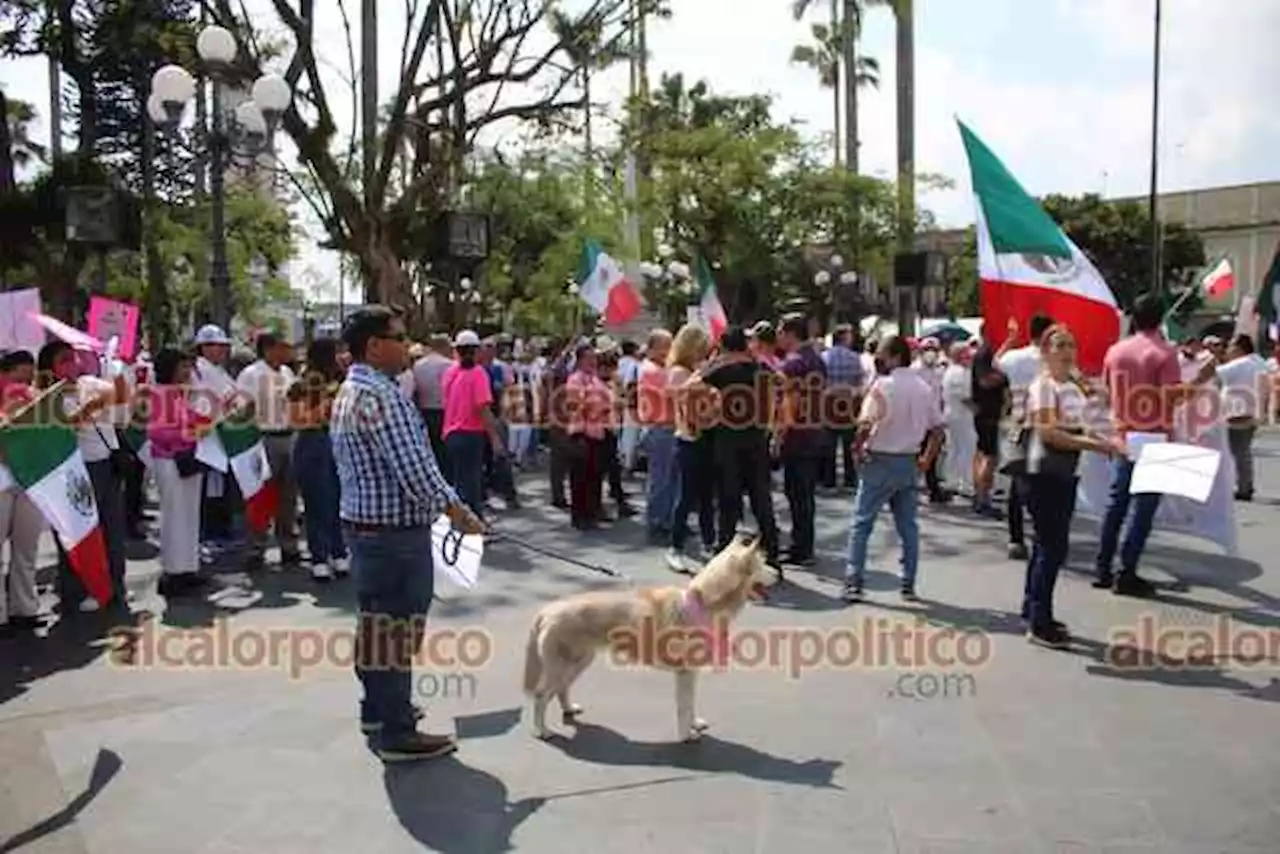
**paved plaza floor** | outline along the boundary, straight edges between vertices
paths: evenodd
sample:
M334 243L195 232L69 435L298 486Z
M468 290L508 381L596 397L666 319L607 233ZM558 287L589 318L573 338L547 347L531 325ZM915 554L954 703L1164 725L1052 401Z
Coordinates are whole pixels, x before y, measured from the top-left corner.
M1027 645L1017 616L1024 567L1005 558L1003 525L978 520L963 508L922 508L921 603L903 604L896 595L896 552L887 522L875 533L869 603L850 608L837 601L851 499L819 499L819 567L789 573L791 584L766 605L751 605L739 625L763 638L866 637L865 625L972 631L971 665L935 659L914 670L899 660L808 668L794 677L785 652L775 666L736 666L699 682L699 707L713 727L700 745L677 745L671 676L598 664L581 681L582 725L545 744L532 738L519 685L531 615L546 601L585 589L672 582L659 549L645 546L642 525L624 521L594 535L575 534L531 479L527 509L500 520L508 539L491 545L477 590L441 589L431 626L492 639L491 658L475 672L426 670L416 684L429 729L457 730L461 746L454 758L384 768L357 729L355 679L342 667L315 665L294 678L282 667L176 667L114 664L94 618L64 621L46 637L0 641L0 851L33 854L237 854L241 852L556 852L885 852L955 854L1273 854L1280 849L1280 669L1233 659L1231 649L1204 648L1188 663L1180 647L1152 655L1117 655L1111 644L1122 627L1180 628L1262 644L1280 633L1280 435L1258 441L1260 501L1238 507L1242 554L1229 559L1209 544L1161 534L1154 537L1143 569L1161 588L1154 602L1117 598L1088 584L1095 528L1081 522L1056 602L1078 642L1065 654ZM353 624L351 581L321 587L297 570L254 579L225 573L213 602L175 604L157 618L158 630L225 627L229 637L311 628L339 636ZM558 552L623 573L619 581L525 547ZM131 562L131 581L143 590L157 569L151 559Z

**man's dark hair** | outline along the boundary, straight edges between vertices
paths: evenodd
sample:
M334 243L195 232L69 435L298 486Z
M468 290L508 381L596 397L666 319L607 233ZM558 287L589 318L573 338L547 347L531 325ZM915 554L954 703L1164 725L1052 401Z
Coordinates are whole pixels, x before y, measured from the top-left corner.
M804 315L800 314L790 314L782 319L781 332L789 334L798 339L803 340L808 339L808 324Z
M1147 293L1139 296L1134 302L1132 310L1132 320L1134 329L1141 332L1152 331L1159 329L1163 319L1163 306L1159 295L1154 293Z
M851 324L838 324L834 329L832 335L833 343L841 343L845 346L849 346L853 343L854 331Z
M588 353L595 353L595 348L590 342L584 341L577 344L573 349L575 359L579 359Z
M275 347L283 342L280 336L271 332L266 332L258 335L256 339L255 346L256 354L259 359L264 359L266 355Z
M721 347L727 352L741 353L748 351L748 340L746 332L741 326L735 325L726 328L722 334L720 341Z
M185 362L191 362L191 356L185 351L172 347L163 349L154 357L153 368L156 384L169 385L175 381L178 367Z
M401 315L386 306L372 305L359 310L351 315L347 320L342 333L343 340L347 345L354 361L363 361L366 355L369 342L373 339L387 333L393 322Z
M625 356L634 357L639 349L638 345L635 341L629 340L624 340L621 344L621 353Z
M29 351L20 349L7 352L0 356L0 372L9 372L24 366L33 366L35 363L35 358Z
M1037 313L1031 318L1029 326L1030 339L1033 344L1038 344L1046 333L1055 323L1052 317L1043 313Z
M1246 355L1250 355L1255 353L1255 345L1252 336L1242 333L1235 336L1232 340L1232 345L1242 353Z
M910 346L904 337L897 335L893 335L883 341L880 346L880 350L895 360L900 367L907 366L911 364L911 351Z

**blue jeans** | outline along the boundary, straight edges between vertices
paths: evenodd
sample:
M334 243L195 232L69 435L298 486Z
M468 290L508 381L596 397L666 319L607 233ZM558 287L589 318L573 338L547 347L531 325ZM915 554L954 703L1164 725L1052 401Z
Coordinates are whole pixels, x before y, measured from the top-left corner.
M340 489L328 431L304 430L298 433L293 449L293 468L304 503L304 518L306 539L311 560L316 563L325 562L346 557L347 549L342 533L339 515Z
M413 698L412 664L423 637L434 586L430 529L426 526L373 532L348 530L359 613L355 652L355 672L364 692L360 711L362 723L382 723L381 736L384 746L393 746L410 736L416 728Z
M453 431L445 439L446 451L450 466L449 479L461 500L478 516L483 516L484 503L485 452L489 440L485 433Z
M1032 630L1041 634L1051 632L1054 620L1053 607L1053 596L1058 574L1068 558L1070 527L1076 504L1077 479L1038 474L1023 475L1024 501L1033 523L1034 538L1026 574L1022 615L1030 622Z
M1108 505L1102 524L1099 549L1096 561L1096 574L1101 579L1111 578L1112 567L1120 536L1131 502L1134 508L1132 519L1120 549L1121 576L1131 576L1135 573L1151 531L1160 502L1160 493L1131 495L1129 491L1134 462L1126 458L1115 458L1111 463L1110 491Z
M649 533L671 532L680 489L680 478L676 452L676 440L673 427L650 427L643 438L649 465L646 487L646 520Z
M902 584L904 588L914 588L918 565L919 549L917 515L917 462L915 454L895 455L872 453L860 468L852 528L848 548L848 561L845 574L846 582L861 586L864 580L869 539L879 510L887 503L892 513L897 531L902 542Z

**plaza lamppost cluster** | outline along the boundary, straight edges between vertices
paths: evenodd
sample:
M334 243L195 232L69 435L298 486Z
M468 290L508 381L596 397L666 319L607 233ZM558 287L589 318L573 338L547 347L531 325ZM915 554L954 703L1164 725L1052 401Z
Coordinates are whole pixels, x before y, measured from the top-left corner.
M683 309L687 309L696 295L696 284L692 279L689 265L677 260L666 260L665 263L646 261L638 265L639 272L646 282L646 292L652 284L658 285L665 301L677 297L681 299ZM672 253L664 247L659 247L659 255L666 257ZM676 318L677 325L685 322L686 316Z
M232 311L227 247L225 185L228 163L239 153L255 164L259 155L270 149L272 137L282 116L292 102L292 91L283 77L267 73L253 82L250 99L239 104L230 116L224 114L223 95L238 50L235 38L227 29L215 25L204 28L199 34L196 45L200 63L199 73L213 82L212 124L206 142L210 157L211 228L212 262L210 275L211 309L213 320L225 329L229 328ZM150 118L161 128L171 132L178 130L187 105L195 96L198 83L196 76L181 66L171 64L161 68L153 75L147 109Z

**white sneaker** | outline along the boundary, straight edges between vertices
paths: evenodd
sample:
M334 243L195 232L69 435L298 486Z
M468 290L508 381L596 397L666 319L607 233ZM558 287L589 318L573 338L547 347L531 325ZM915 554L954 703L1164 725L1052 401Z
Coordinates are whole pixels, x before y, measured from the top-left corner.
M336 576L345 576L349 574L350 570L350 565L349 558L344 557L335 559L332 563L332 567L333 571Z
M313 580L320 581L330 581L333 577L333 571L329 563L325 562L312 564L310 571Z
M82 613L93 613L100 610L100 606L96 599L86 598L79 603L78 610Z
M682 573L687 573L687 568L682 554L673 548L668 550L665 557L667 565L673 572Z

